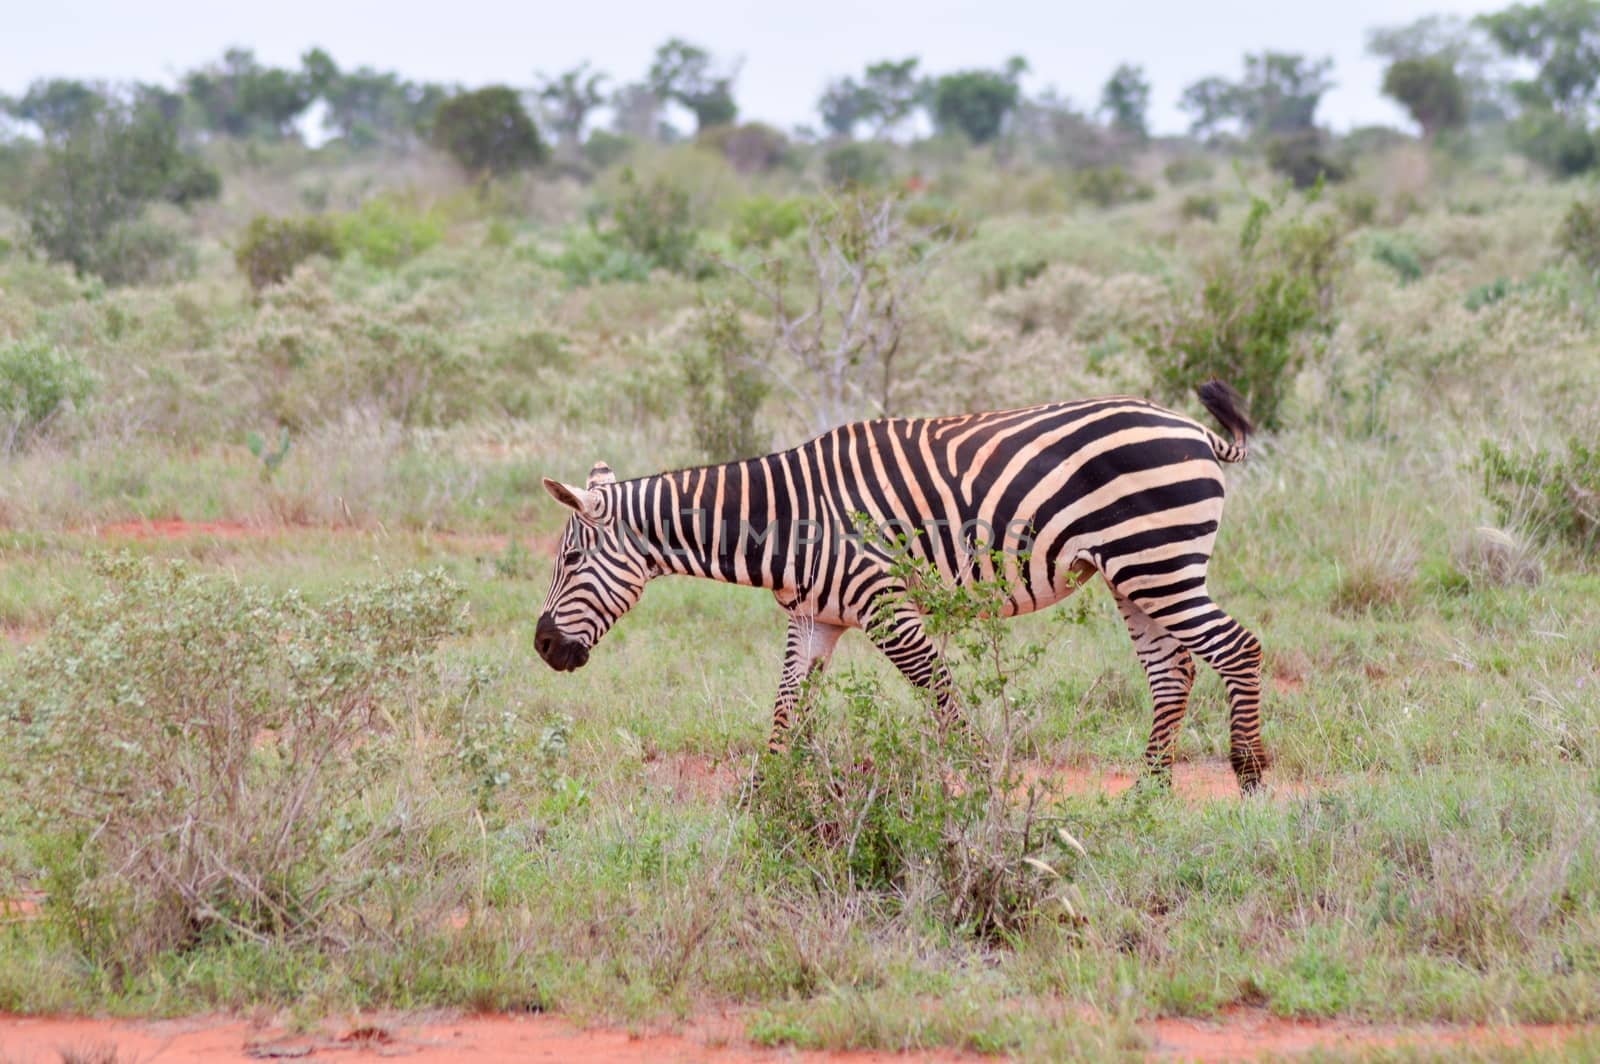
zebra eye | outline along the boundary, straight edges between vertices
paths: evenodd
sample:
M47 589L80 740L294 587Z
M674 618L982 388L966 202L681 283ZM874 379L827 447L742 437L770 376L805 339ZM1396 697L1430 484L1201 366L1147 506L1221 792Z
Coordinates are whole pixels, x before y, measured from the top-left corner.
M563 555L562 562L563 566L567 568L575 567L581 562L583 555L582 551L574 549L568 551Z

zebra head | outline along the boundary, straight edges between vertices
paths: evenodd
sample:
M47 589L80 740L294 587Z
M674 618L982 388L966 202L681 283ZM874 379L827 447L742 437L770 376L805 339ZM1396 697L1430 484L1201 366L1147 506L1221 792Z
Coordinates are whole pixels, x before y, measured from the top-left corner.
M542 482L550 495L573 512L566 525L556 555L551 587L536 627L535 648L546 663L557 671L571 671L586 664L590 651L616 621L637 602L647 581L656 573L634 537L622 528L618 517L614 475L604 462L596 463L582 489L547 478Z

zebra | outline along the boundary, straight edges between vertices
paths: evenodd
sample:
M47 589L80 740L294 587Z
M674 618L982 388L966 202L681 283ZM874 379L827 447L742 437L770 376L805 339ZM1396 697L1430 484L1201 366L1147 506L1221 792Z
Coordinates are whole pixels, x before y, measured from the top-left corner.
M638 602L648 581L665 574L683 574L769 589L789 620L768 748L781 753L810 677L825 667L845 630L860 627L913 686L929 691L941 726L962 725L950 673L910 602L891 547L858 534L860 521L908 531L897 546L957 585L1003 580L1006 616L1042 609L1068 596L1098 573L1110 589L1152 690L1153 724L1144 757L1147 773L1169 785L1176 745L1200 659L1221 675L1230 708L1230 760L1243 793L1257 789L1268 760L1260 735L1262 645L1256 636L1215 605L1206 588L1207 571L1224 503L1221 464L1244 460L1252 427L1237 391L1215 379L1197 388L1199 399L1232 440L1177 412L1133 396L1111 396L992 412L922 419L892 418L848 423L777 454L618 481L606 463L595 464L583 488L544 478L547 492L571 512L560 540L549 592L535 627L535 649L558 672L580 668L609 628ZM1002 549L982 550L985 529Z

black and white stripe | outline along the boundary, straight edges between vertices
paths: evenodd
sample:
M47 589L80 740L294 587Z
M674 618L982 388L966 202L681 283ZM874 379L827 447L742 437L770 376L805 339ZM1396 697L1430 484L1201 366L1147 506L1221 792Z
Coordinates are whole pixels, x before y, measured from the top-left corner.
M771 589L790 619L770 746L781 749L807 676L824 666L843 631L862 627L912 684L934 691L942 721L959 719L948 674L894 573L894 557L881 543L852 534L859 514L876 527L903 530L909 552L958 585L999 578L1009 590L1006 614L1028 613L1060 601L1098 571L1111 589L1151 684L1155 717L1146 757L1150 771L1167 776L1199 658L1223 676L1230 704L1231 760L1243 788L1255 787L1267 762L1260 736L1261 643L1208 597L1206 572L1223 507L1224 484L1219 463L1243 459L1250 426L1232 389L1213 381L1199 390L1203 403L1234 437L1230 442L1187 417L1140 399L1119 396L956 417L878 420L844 425L790 450L746 460L618 482L602 463L582 489L545 480L551 494L572 510L535 642L542 656L556 669L574 669L656 575L679 573Z

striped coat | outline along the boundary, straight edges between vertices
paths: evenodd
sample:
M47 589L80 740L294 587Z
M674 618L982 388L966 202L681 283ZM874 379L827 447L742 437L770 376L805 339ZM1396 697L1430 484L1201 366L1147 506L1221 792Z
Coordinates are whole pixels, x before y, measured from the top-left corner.
M1143 400L1118 396L943 418L877 420L843 425L787 451L730 463L619 481L600 463L583 489L546 479L546 489L573 512L562 539L550 593L538 623L535 647L554 669L574 669L656 575L685 574L770 589L790 619L770 746L781 749L809 674L825 665L843 631L862 627L912 684L933 690L943 723L959 719L948 673L902 587L884 533L955 585L995 579L1005 582L1007 615L1051 606L1098 572L1110 588L1149 678L1155 717L1146 757L1150 771L1166 778L1199 658L1222 674L1229 695L1231 760L1244 790L1256 786L1267 761L1260 737L1260 642L1210 600L1205 576L1223 507L1222 463L1243 459L1250 426L1232 389L1213 381L1199 390L1203 403L1233 436L1229 441L1191 419ZM862 519L881 534L863 535Z

